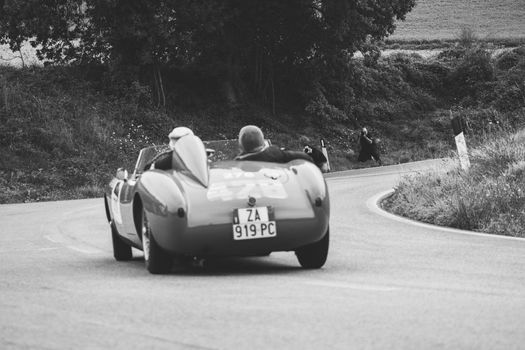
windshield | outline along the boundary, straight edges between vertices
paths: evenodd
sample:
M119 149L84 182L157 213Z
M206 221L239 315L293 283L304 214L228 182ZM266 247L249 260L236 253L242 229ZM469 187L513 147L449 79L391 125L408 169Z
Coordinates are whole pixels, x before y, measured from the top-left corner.
M169 151L169 147L166 145L155 145L141 149L135 167L133 176L135 177L143 172L145 167L149 163L151 163L156 156L162 153Z
M203 143L199 137L192 135L188 135L179 139L175 144L174 151L182 162L184 167L192 177L206 187L208 186L209 176L208 161L206 151Z
M209 158L212 162L216 162L226 160L232 160L236 158L241 152L238 139L227 139L225 140L213 140L203 141L206 148L210 148L214 151L213 155ZM265 139L265 143L268 145L271 145L271 141L269 139Z

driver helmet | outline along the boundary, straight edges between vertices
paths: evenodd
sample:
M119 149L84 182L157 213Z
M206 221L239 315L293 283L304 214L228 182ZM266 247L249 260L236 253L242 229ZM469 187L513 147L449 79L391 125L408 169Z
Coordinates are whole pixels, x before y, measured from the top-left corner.
M263 133L259 127L252 125L248 125L243 127L240 131L239 136L239 144L243 153L252 153L260 151L266 147Z
M169 143L170 148L173 149L175 145L176 142L181 138L188 135L194 135L193 131L190 129L186 127L177 127L172 130L168 136L170 140Z

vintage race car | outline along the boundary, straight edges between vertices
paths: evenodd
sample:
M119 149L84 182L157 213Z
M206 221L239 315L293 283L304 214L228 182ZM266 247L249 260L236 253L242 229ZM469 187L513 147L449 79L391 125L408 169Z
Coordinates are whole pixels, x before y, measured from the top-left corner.
M304 160L295 160L285 164L251 161L226 161L210 162L202 140L193 135L187 135L178 140L172 151L152 146L141 150L132 175L120 169L107 188L104 198L106 214L111 230L114 256L117 261L132 259L132 246L143 251L146 267L150 273L166 273L171 269L173 258L203 258L230 256L261 256L277 251L294 251L301 266L305 268L321 268L326 261L329 248L329 218L330 206L327 186L321 172L314 164ZM160 154L171 157L172 167L166 171L149 166Z

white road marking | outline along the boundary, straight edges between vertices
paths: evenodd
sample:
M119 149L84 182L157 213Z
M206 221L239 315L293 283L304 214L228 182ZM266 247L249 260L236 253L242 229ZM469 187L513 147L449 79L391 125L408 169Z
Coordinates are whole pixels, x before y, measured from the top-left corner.
M64 241L63 237L55 235L45 235L44 238L54 243L61 244L65 242L65 239Z
M71 245L67 245L66 247L72 250L86 254L98 254L103 252L97 249L83 248L77 246Z
M45 248L32 248L34 249L28 248L8 249L0 250L0 254L16 252L29 252L48 251L60 249L57 247L47 247Z
M45 236L45 238L55 243L60 244L70 249L81 253L90 255L97 254L105 254L105 251L91 246L88 244L83 242L77 238L73 236L68 234L66 230L62 228L69 219L79 213L83 213L88 212L94 209L97 209L101 206L98 204L94 204L89 206L64 212L60 221L56 225L57 230L58 228L59 233L54 234Z
M525 242L525 239L518 237L507 236L485 233L481 233L470 231L434 225L413 220L390 213L382 209L379 204L383 199L392 194L395 190L391 189L377 194L367 200L366 205L372 211L384 217L403 223L421 227L428 229L437 230L442 232L451 233L474 236L488 238L513 240Z
M72 244L71 240L66 237L62 235L47 235L43 237L56 244L59 244L64 246L72 250L82 253L91 255L94 254L98 254L103 253L103 251L98 249L87 247L89 246L80 246Z
M334 281L335 282L329 281L306 281L305 284L317 286L338 288L351 289L365 291L372 291L387 292L399 290L400 288L396 287L376 285L358 284L342 282Z

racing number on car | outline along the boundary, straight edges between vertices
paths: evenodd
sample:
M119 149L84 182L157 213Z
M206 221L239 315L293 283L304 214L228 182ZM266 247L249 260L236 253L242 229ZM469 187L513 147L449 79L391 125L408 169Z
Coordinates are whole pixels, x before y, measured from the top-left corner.
M219 200L226 201L234 199L244 199L249 195L258 198L262 197L280 199L286 199L288 195L285 188L282 183L274 181L262 180L255 180L245 181L237 180L239 181L225 182L216 182L211 184L207 193L207 197L209 201Z

